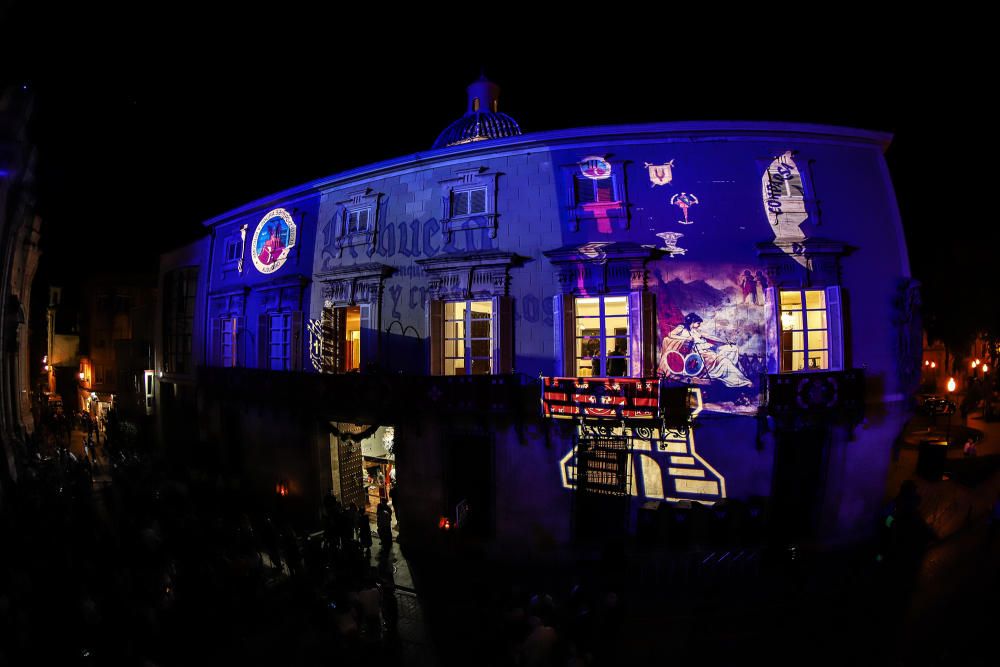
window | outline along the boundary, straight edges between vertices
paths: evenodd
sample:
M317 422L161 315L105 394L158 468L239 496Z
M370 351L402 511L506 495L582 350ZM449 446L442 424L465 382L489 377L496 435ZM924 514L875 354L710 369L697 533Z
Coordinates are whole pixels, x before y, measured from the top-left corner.
M822 289L781 290L778 316L780 327L780 372L789 372L821 370L838 370L843 367L842 360L843 355L841 337L839 287L830 287Z
M163 300L164 318L164 371L168 373L187 373L193 371L192 346L192 335L198 272L197 268L191 268L168 272L164 277L164 296Z
M470 230L484 230L492 238L496 238L498 221L496 200L498 172L489 172L485 167L475 167L458 170L456 177L440 181L442 188L442 210L441 227L446 242L451 241L455 232Z
M451 217L482 214L486 212L486 187L468 190L454 191L452 193Z
M336 212L323 229L323 253L333 258L341 258L346 247L356 258L359 248L368 248L374 252L377 246L378 221L386 214L379 209L382 193L374 192L370 187L365 189L347 193L347 198L336 202Z
M113 319L111 336L112 340L128 340L132 338L132 331L130 314L127 312L119 312L114 315Z
M233 237L226 240L225 251L225 263L234 263L238 261L242 254L242 242L240 238L236 237Z
M427 296L427 329L430 340L430 374L435 375L510 374L514 369L514 354L513 299L508 294L511 268L521 261L514 253L502 251L487 251L470 257L462 253L418 260L417 264L425 270L429 277Z
M276 311L260 315L258 334L258 362L260 367L271 370L285 371L292 370L301 370L301 351L302 315L301 311Z
M491 374L493 367L493 304L491 300L475 301L445 302L444 307L444 375L472 375Z
M368 304L360 305L333 307L325 307L323 317L323 338L329 337L329 342L325 339L320 343L326 349L320 351L320 355L327 357L322 363L327 365L327 372L337 372L341 373L359 370L361 366L362 334L362 320L367 325L371 308Z
M345 330L345 341L344 370L348 371L359 370L361 361L361 306L346 307Z
M625 163L619 160L611 160L598 156L590 156L574 163L561 165L565 187L565 196L570 231L578 231L582 222L595 223L599 232L610 233L613 228L628 229L629 209L626 199L626 184Z
M628 296L603 296L575 298L575 375L579 377L621 377L630 375L630 334Z
M617 201L615 194L615 185L613 176L602 179L592 179L582 175L576 175L574 184L575 200L578 205L598 203L609 203Z
M290 370L291 366L291 313L276 313L269 315L268 343L269 351L267 368L274 370Z
M240 365L239 338L242 328L242 317L234 317L228 316L215 320L214 328L214 336L216 348L214 359L216 364L225 367L235 367Z
M95 384L102 385L114 384L115 380L115 368L112 366L99 366L95 366Z
M371 213L371 208L363 208L349 211L347 217L346 234L352 234L361 233L369 231L369 221Z

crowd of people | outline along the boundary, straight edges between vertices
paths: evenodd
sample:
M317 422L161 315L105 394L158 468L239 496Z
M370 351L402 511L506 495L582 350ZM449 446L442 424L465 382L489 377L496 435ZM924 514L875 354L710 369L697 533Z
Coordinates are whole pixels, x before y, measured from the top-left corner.
M192 480L183 469L170 469L141 454L119 452L109 460L110 482L95 485L85 460L64 454L51 457L35 452L22 462L19 481L6 489L0 517L4 546L0 551L0 664L120 665L161 665L241 662L245 664L308 665L365 659L366 664L394 664L396 613L392 565L386 557L371 565L372 533L366 516L329 499L322 532L301 535L286 517L278 498L271 511L255 511L223 485Z

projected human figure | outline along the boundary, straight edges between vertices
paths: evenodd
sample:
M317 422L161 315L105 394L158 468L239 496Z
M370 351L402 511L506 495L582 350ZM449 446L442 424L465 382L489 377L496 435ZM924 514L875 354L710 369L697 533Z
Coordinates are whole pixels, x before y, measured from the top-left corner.
M679 207L683 213L683 220L677 221L681 224L693 224L694 221L689 219L688 215L688 211L691 206L700 203L695 195L683 192L678 195L675 195L671 198L670 203Z
M690 375L707 375L710 379L719 381L729 387L744 387L752 384L739 369L736 363L739 356L739 348L734 344L702 333L700 329L703 319L696 313L692 312L662 340L660 370L671 370L665 359L670 352L678 352L685 360L685 372ZM703 365L698 369L698 359L691 357L699 357Z

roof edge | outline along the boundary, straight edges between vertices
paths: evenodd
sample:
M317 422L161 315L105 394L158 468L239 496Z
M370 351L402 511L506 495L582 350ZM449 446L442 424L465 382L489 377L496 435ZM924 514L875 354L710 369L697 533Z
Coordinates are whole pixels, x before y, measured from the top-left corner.
M451 159L466 154L470 156L521 147L567 143L581 140L612 136L617 138L673 135L706 140L725 134L726 139L764 137L771 135L797 135L878 146L884 154L893 139L893 133L832 125L767 121L676 121L660 123L596 126L533 132L505 138L461 144L406 155L365 165L326 176L261 198L203 221L203 226L210 227L260 210L279 202L335 187L341 183L402 168L408 168L446 158Z

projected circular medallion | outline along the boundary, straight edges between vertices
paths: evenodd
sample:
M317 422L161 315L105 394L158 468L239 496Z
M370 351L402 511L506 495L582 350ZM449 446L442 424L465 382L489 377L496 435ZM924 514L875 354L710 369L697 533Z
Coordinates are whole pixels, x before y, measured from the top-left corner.
M274 272L280 268L286 260L289 252L296 242L296 227L291 216L285 209L279 208L268 212L262 219L258 225L253 236L251 247L252 260L258 271L265 274Z
M679 352L675 350L671 350L667 352L665 361L666 365L670 372L679 375L684 373L685 367L685 363L683 355Z
M702 356L695 352L694 352L687 355L684 362L684 371L687 375L692 376L698 375L704 367L704 362Z

